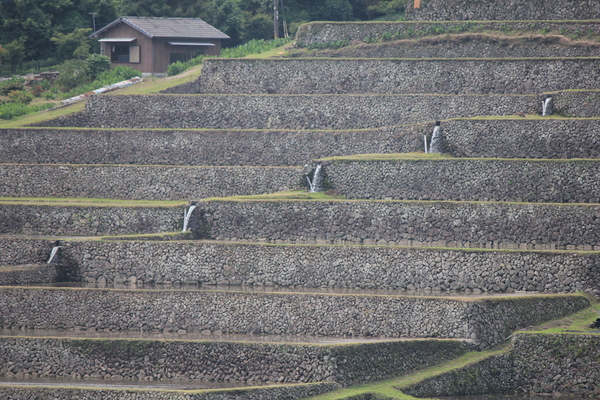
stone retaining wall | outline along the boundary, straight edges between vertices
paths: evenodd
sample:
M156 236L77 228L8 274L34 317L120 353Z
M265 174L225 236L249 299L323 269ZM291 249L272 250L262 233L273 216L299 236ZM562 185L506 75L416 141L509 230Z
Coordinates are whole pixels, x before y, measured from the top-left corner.
M444 159L431 160L417 159L415 160L383 161L326 161L324 171L331 187L351 199L390 199L496 201L571 203L600 203L600 184L597 179L600 174L600 161L581 160L575 161L555 161Z
M544 245L559 248L591 250L600 245L600 205L569 205L547 204L436 202L398 201L334 201L226 202L200 202L200 207L204 212L212 237L219 240L226 239L266 240L271 242L326 243L346 243L419 245L423 243L433 244L437 246L495 248L531 248Z
M302 334L333 336L420 337L462 338L473 339L482 349L500 343L515 329L570 314L589 306L589 301L584 296L562 295L477 299L360 295L337 295L302 293L264 293L213 291L182 291L78 289L9 288L0 288L0 308L6 311L0 317L0 329L87 329L135 331L139 330L171 332L186 331L205 331L229 333L254 333L291 335Z
M415 60L393 59L339 59L309 58L300 59L208 59L203 62L203 68L195 89L187 93L232 94L238 93L251 94L366 94L370 93L387 94L411 94L424 93L447 94L535 94L540 92L573 89L600 89L599 58L581 59L479 59L475 60L445 59Z
M79 280L96 284L113 283L170 283L224 285L251 285L260 286L349 288L436 291L450 290L496 292L515 291L570 292L586 291L600 297L600 256L596 254L555 252L505 252L358 246L308 246L194 243L61 241L62 253L76 272Z
M420 245L425 244L444 247L521 248L584 250L600 249L600 229L600 208L596 205L569 205L547 204L431 202L407 201L271 201L224 202L201 202L192 230L218 240L260 240L272 242L355 244ZM184 207L100 207L13 205L0 205L0 234L105 235L141 234L180 231L182 226Z
M366 42L388 38L409 38L423 36L432 36L462 33L470 33L494 31L512 32L525 31L535 33L552 32L556 34L580 36L584 33L591 32L595 35L600 34L600 21L596 20L580 21L573 20L537 21L483 21L442 21L436 22L416 21L394 22L310 22L299 27L296 36L297 45L301 47L308 47L316 45L325 45L340 42Z
M51 253L52 249L55 245L55 241L39 239L9 238L0 238L0 248L3 250L0 253L0 266L16 266L26 264L39 264L47 261Z
M98 207L68 206L20 205L0 204L0 233L7 234L32 234L61 236L68 235L84 236L89 235L116 235L142 233L174 232L182 229L185 207Z
M459 117L483 115L509 115L519 112L530 114L540 112L542 97L530 95L496 95L492 96L470 95L451 96L447 95L188 95L121 95L117 96L97 95L89 98L84 112L37 124L41 126L68 127L148 128L175 128L180 129L197 128L220 129L345 129L370 128ZM579 99L572 99L580 104ZM112 115L108 120L105 115Z
M600 121L596 120L536 119L538 120L520 119L518 120L467 120L441 121L441 129L449 153L456 157L543 158L600 158ZM431 134L433 127L432 123L422 131L421 136L426 133ZM585 104L588 100L581 98L581 105Z
M59 255L76 280L100 285L118 283L161 284L250 285L258 286L350 288L431 291L476 291L490 292L535 291L552 293L584 291L600 296L600 259L597 253L511 251L507 252L362 246L305 246L208 243L190 242L185 243L157 242L69 241L62 240ZM11 246L25 249L46 249L53 242L31 239L3 239L0 244L7 255L15 254ZM32 257L31 263L42 263L49 255L42 251L37 258Z
M339 388L339 384L326 382L313 384L283 386L263 388L233 389L203 392L187 393L176 391L142 390L97 389L37 387L7 386L0 387L0 395L3 399L36 400L68 400L75 399L98 400L230 400L233 396L250 400L294 400L317 395Z
M520 391L538 393L567 392L572 395L600 397L600 365L598 361L600 357L600 335L532 335L522 334L517 336L513 345L514 349L515 362L514 367L517 374Z
M568 334L518 334L513 341L512 349L509 353L493 356L476 363L420 382L402 390L407 394L418 397L427 397L493 393L514 390L527 393L561 393L575 396L598 397L600 393L600 369L598 361L600 354L600 337L596 335Z
M0 197L77 197L137 200L187 200L211 197L225 197L229 196L262 194L294 189L303 186L304 177L301 168L279 167L174 167L152 166L64 165L0 164L0 180L4 183L0 187Z
M518 382L515 375L514 362L514 351L494 355L464 367L426 379L405 388L399 388L403 393L417 397L452 396L472 395L493 393L514 392L518 387ZM537 363L539 359L529 359L528 363Z
M381 342L339 345L315 345L263 343L184 341L63 339L41 338L6 337L0 339L2 345L0 353L0 373L5 376L13 376L20 371L41 376L69 377L82 380L85 376L114 380L141 380L151 378L156 381L175 379L188 379L205 381L278 382L305 382L336 381L344 385L385 379L430 366L463 354L471 348L460 341L447 341L429 340ZM335 388L336 384L329 384L329 389Z
M518 37L476 33L462 33L428 37L416 39L405 39L367 44L351 45L336 49L326 49L308 52L297 52L298 56L307 57L358 58L516 58L547 57L596 57L600 49L600 42L571 41L560 35L549 36L539 35L517 36ZM397 36L403 36L395 31Z
M37 124L41 126L70 127L156 128L261 129L357 129L390 126L453 118L487 115L540 114L542 102L546 95L424 95L187 95L123 95L115 96L101 95L89 97L85 112ZM567 91L554 93L553 98L556 112L569 116L592 118L600 115L600 91ZM107 119L109 114L114 118Z
M107 130L39 129L0 129L0 158L6 162L15 163L125 164L210 165L304 165L309 159L356 154L395 153L423 151L423 135L432 136L433 123L420 124L361 130L319 131L264 131L256 130L204 131ZM519 119L510 120L450 120L440 122L447 152L455 157L518 158L600 158L600 121L596 119Z
M543 0L533 0L525 2L518 0L507 0L503 1L493 0L480 0L476 2L468 0L423 0L419 9L413 9L414 1L408 1L406 5L406 19L427 21L448 20L456 21L469 20L573 20L583 20L600 19L600 4L594 0L561 0L553 2L551 7Z
M134 164L200 165L221 166L233 165L292 166L304 165L308 160L323 157L365 153L390 153L420 150L422 141L420 130L405 127L362 130L325 131L287 131L247 130L205 131L104 130L40 129L0 129L0 159L7 163Z
M51 283L56 282L59 278L59 269L56 264L45 264L29 264L10 267L0 267L0 285L16 285L36 283Z

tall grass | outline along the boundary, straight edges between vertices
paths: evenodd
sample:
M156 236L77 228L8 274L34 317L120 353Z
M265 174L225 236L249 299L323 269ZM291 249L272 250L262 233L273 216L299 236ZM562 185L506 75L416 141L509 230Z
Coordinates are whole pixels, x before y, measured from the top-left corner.
M8 102L0 105L0 119L8 120L24 115L48 109L54 107L54 104L50 103L44 103L46 104L28 106L21 103L16 103Z
M109 85L135 77L140 76L140 72L132 68L124 66L118 66L100 74L94 81L77 87L70 91L60 95L60 99L66 99L101 88L101 87Z
M259 54L281 46L287 43L290 39L280 38L281 39L267 40L260 40L254 39L244 44L235 47L222 49L220 57L223 58L239 58L247 56L251 54ZM177 75L196 65L202 64L203 60L208 57L203 55L194 58L186 62L176 62L169 65L167 72L169 76Z

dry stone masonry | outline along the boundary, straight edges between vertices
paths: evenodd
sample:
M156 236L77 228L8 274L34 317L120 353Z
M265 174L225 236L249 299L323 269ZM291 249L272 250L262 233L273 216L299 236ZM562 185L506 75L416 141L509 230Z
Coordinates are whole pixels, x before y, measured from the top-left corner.
M507 58L497 59L453 60L439 59L415 60L391 59L337 59L311 58L305 59L287 59L265 60L209 59L204 62L202 74L198 79L198 93L295 94L355 94L360 93L405 94L421 93L444 94L531 94L569 89L598 89L600 59L595 58L573 59L513 59Z
M274 386L263 388L252 387L248 389L231 389L194 392L145 390L109 389L102 389L90 390L79 388L70 388L62 387L58 388L46 387L39 388L35 387L11 386L0 387L0 395L7 399L17 398L23 400L56 399L67 399L112 400L230 400L232 396L249 400L293 400L317 395L337 389L339 385L333 382L324 382L326 383L307 384L284 386Z
M189 200L214 196L221 197L236 195L254 195L295 189L302 185L300 168L284 167L184 167L82 165L30 165L16 164L4 165L0 164L0 178L4 184L0 188L0 197L82 197L136 200Z
M598 45L600 6L592 0L560 0L550 6L540 0L422 0L420 10L408 3L407 23L315 23L299 28L298 46L287 59L206 60L200 78L155 95L92 95L83 112L28 127L0 130L0 196L66 197L66 201L3 199L0 209L0 376L14 382L0 386L0 398L17 399L298 399L348 385L396 377L480 349L505 343L514 331L590 307L589 295L600 296L600 191L598 187L600 92ZM568 392L599 397L596 335L516 335L510 350L461 370L420 382L406 392L426 396L517 390L538 393ZM229 200L207 198L305 188L310 184L312 191L326 191L316 200ZM182 381L200 385L208 379L216 383L265 383L268 387L210 391L175 391L161 384ZM420 152L430 143L436 122L436 142L428 149L463 158L429 156L383 157L368 154ZM309 335L330 343L290 344L289 335ZM64 387L24 387L13 383L47 385L39 378L53 378ZM130 389L152 379L165 390ZM261 342L241 341L239 334L260 337ZM70 197L122 199L86 202ZM107 388L110 381L122 381L123 389ZM550 100L551 117L541 106Z
M563 393L567 395L587 397L597 397L600 393L598 382L600 378L599 349L599 337L595 335L569 334L518 334L512 342L513 348L510 352L490 357L469 366L440 375L402 389L404 393L418 397L428 397L491 393L515 391L529 393Z
M555 2L550 8L545 0L534 0L524 2L520 0L508 0L500 2L496 0L480 0L476 2L468 0L420 0L421 8L413 8L415 0L409 1L407 3L406 19L411 20L436 21L441 20L463 21L470 20L480 21L491 20L574 20L595 20L600 19L600 4L594 0L563 0Z
M44 123L49 126L62 127L128 128L227 129L356 129L390 126L442 119L483 115L511 115L519 112L533 115L540 110L541 99L534 95L496 95L492 96L472 95L453 96L424 94L420 95L343 95L187 95L93 96L87 102L85 112ZM576 92L569 100L578 103L585 92ZM112 119L106 119L107 114L118 116ZM600 97L596 92L590 95ZM569 109L576 109L575 105Z
M335 43L344 42L348 43L381 41L385 38L396 39L419 37L430 37L439 40L436 33L447 34L463 34L482 33L491 31L506 32L531 32L536 35L542 32L550 32L554 34L571 35L581 38L586 32L596 36L600 31L600 20L549 20L539 21L534 20L490 21L481 19L477 21L417 21L395 22L314 22L299 26L296 36L296 42L299 47L324 46ZM553 51L561 51L554 48L548 56L559 56ZM494 58L502 56L502 54L493 53ZM369 55L356 55L360 58L367 57ZM432 58L428 54L424 53L425 58ZM550 51L538 48L537 51ZM547 45L542 47L547 49ZM383 49L387 48L384 44Z
M364 130L348 129L335 131L325 130L182 130L129 130L13 129L0 130L0 158L4 163L99 164L186 165L228 166L299 166L314 158L363 153L390 153L416 151L421 148L421 135L418 127L390 127ZM184 186L178 190L187 190Z
M184 207L116 207L53 206L48 206L0 204L0 232L6 234L45 235L66 236L64 235L92 236L117 235L141 233L157 233L178 231L182 229Z
M126 381L148 379L156 381L173 380L191 380L219 381L226 380L251 383L274 382L278 383L336 381L346 384L379 380L389 378L459 356L473 348L458 341L423 340L417 341L391 341L368 344L325 345L192 341L119 340L109 341L102 340L6 337L0 339L2 374L10 376L25 373L42 377L85 377L98 379ZM299 391L303 396L311 392ZM329 389L337 387L330 383Z
M596 57L600 48L600 43L569 39L561 35L555 35L551 36L538 34L512 37L499 34L473 33L448 34L447 36L440 36L410 39L400 31L386 32L386 37L393 34L397 38L405 37L404 39L362 44L323 51L299 52L298 54L305 57L356 58L501 58L547 57L551 59L558 57ZM375 40L369 36L369 42ZM320 45L326 47L327 42ZM560 29L564 33L564 26ZM171 92L177 91L173 88Z
M411 245L430 243L439 246L507 248L533 248L538 245L545 245L566 249L595 250L599 242L600 207L595 205L536 204L492 202L442 202L396 201L255 201L243 203L227 201L202 202L211 237L220 240L266 240L271 242L328 243L398 244Z
M586 297L573 295L478 299L468 300L458 298L360 295L335 295L303 293L260 293L224 291L71 289L15 288L0 288L1 297L0 304L5 312L0 318L0 327L7 329L74 329L116 331L133 331L196 332L253 333L294 335L301 334L331 336L368 336L393 338L412 337L434 337L472 339L481 349L501 343L518 327L541 322L578 311L591 305Z
M433 123L366 129L320 130L162 130L94 130L54 129L0 129L0 157L5 163L86 164L199 165L226 166L235 165L298 166L310 159L364 153L405 153L423 150L422 136L433 131ZM458 120L441 121L441 126L447 153L457 157L513 158L600 158L600 124L598 120L564 119L527 119L515 116L516 119Z
M450 159L428 160L415 160L383 161L341 161L327 162L324 169L331 186L350 199L407 199L430 200L466 200L528 202L576 203L600 203L600 188L598 180L600 165L597 160L562 161L497 160L493 159Z

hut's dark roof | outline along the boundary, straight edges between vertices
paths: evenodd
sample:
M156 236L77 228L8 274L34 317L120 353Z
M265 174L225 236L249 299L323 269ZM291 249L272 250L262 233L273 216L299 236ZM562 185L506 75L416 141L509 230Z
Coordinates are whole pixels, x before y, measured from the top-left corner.
M145 17L137 17L123 16L115 21L94 33L91 37L97 37L121 23L125 23L138 31L151 38L155 37L178 38L194 38L217 39L228 39L229 36L200 19L188 18L167 18Z

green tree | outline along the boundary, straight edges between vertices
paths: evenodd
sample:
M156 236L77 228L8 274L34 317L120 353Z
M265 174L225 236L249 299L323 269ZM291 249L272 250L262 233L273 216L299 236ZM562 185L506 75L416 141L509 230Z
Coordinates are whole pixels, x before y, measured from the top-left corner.
M405 11L406 0L382 0L377 3L367 8L371 16L390 15L397 14Z
M11 42L5 45L4 48L5 50L3 56L4 61L10 65L12 71L23 61L25 54L25 45L24 47L25 39L19 39Z
M261 39L268 40L273 38L273 18L271 15L263 14L257 14L253 15L248 12L243 12L243 17L241 21L241 31L240 38L243 43L245 43L253 39Z
M68 34L57 32L52 36L51 41L57 46L57 57L61 60L69 59L74 57L82 59L87 57L89 55L91 47L91 41L88 36L92 33L92 29L85 28L75 29L75 30Z
M226 46L231 47L242 43L241 36L241 22L243 18L243 13L240 7L240 0L213 0L212 3L211 16L208 22L223 32L231 37L231 39L227 41Z
M88 64L90 77L93 80L97 78L101 74L105 71L109 70L111 66L110 58L104 55L96 54L91 54L85 59Z
M78 86L90 81L90 74L88 62L84 60L75 59L71 60L67 60L58 67L60 73L55 82L58 87L64 92L66 92Z
M4 45L18 39L24 39L25 51L25 59L40 59L54 57L56 52L56 45L50 40L57 33L67 34L77 29L92 27L92 16L88 13L95 12L100 13L96 18L96 24L97 30L118 18L117 6L120 0L15 0L0 2L0 44Z
M200 18L204 20L209 17L209 13L211 5L210 0L128 0L122 4L121 15L136 16L159 17Z

